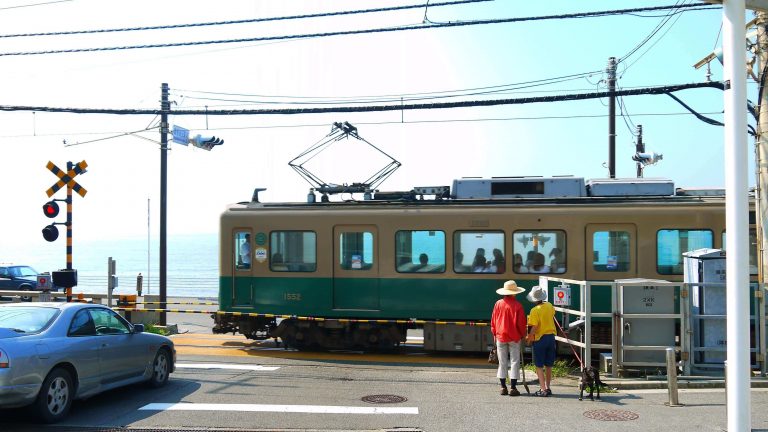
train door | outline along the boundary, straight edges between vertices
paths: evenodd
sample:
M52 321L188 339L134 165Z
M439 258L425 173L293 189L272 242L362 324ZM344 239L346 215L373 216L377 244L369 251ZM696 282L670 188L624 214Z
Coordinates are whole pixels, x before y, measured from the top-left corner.
M618 279L628 279L637 277L637 230L635 224L588 224L586 228L586 247L584 260L586 280L593 281L612 281ZM611 313L613 308L612 301L613 291L610 285L593 285L591 299L592 313Z
M585 274L587 280L593 281L622 279L633 278L637 277L637 240L636 236L637 230L635 224L588 224L586 228Z
M250 230L244 229L237 229L233 231L232 242L231 260L232 270L232 307L243 307L252 306L253 300L253 241Z
M334 227L333 289L333 305L335 309L379 310L378 234L376 226L366 225L342 225Z

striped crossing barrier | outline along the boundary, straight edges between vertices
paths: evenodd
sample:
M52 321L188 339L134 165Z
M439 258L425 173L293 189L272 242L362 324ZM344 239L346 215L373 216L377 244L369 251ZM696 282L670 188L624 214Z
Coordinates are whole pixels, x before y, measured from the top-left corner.
M272 314L256 313L194 310L172 309L158 309L150 308L142 309L119 307L115 307L114 310L128 312L155 312L178 313L205 314L272 318L291 319L295 319L305 321L335 321L343 323L366 323L389 324L417 324L421 325L429 323L439 325L477 326L481 327L490 326L489 322L465 321L439 321L415 319L402 320L382 319L362 319L340 318L331 318L304 316Z
M220 304L217 302L165 302L166 305L200 305L217 306ZM127 306L142 305L158 305L163 303L161 302L150 301L146 302L129 302L126 304Z

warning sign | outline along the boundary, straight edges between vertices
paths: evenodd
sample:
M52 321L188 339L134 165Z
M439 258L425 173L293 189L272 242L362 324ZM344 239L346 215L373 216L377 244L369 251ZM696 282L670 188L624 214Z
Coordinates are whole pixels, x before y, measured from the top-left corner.
M570 306L571 301L570 286L563 284L564 285L557 286L553 288L553 304L556 306Z

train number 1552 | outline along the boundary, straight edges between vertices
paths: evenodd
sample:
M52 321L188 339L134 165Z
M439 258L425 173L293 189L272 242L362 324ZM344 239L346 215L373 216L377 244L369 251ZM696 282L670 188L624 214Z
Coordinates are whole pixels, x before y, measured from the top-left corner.
M300 301L302 300L301 295L300 293L284 293L284 300L289 301Z

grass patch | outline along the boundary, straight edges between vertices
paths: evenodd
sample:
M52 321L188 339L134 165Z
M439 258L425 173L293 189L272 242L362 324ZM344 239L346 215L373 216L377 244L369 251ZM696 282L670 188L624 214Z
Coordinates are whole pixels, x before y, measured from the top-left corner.
M157 327L155 324L146 324L145 327L144 331L148 333L158 334L161 335L165 336L169 335L169 333L166 329Z
M578 366L574 366L571 361L561 360L556 360L552 367L552 377L565 377L570 375L574 373L578 373L579 369ZM526 370L529 370L535 373L536 368L534 364L530 363L526 365Z

